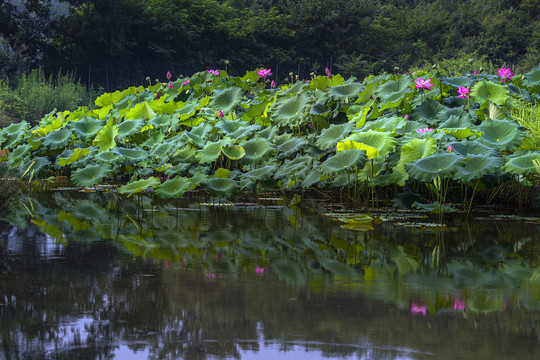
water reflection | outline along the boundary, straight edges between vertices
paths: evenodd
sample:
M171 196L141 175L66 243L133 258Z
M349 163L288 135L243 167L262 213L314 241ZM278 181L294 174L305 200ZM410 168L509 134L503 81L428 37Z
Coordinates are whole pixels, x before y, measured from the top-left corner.
M225 358L270 358L423 359L530 358L540 350L537 330L540 323L540 288L537 272L521 250L537 239L534 226L498 223L499 229L451 224L445 236L448 262L443 275L433 266L430 257L437 234L432 230L382 224L365 233L342 228L333 219L294 209L276 207L203 207L186 204L158 204L145 197L139 203L103 194L68 196L58 192L54 196L27 200L0 227L0 276L1 352L6 359L55 357L61 359L115 358L188 359Z

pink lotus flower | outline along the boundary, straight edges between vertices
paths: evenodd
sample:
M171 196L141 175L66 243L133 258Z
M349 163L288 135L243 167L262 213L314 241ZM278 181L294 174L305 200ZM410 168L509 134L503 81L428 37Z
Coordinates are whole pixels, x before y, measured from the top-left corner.
M411 307L410 310L413 315L416 315L423 314L424 316L427 315L428 308L427 304L421 304L411 303Z
M430 90L433 85L432 83L431 85L431 79L424 80L423 78L418 78L413 82L417 85L415 85L415 89L428 90Z
M276 84L274 80L272 80L270 86L272 87L270 88L275 88L276 86Z
M169 81L172 76L172 75L169 70L166 75L166 77Z
M447 149L447 150L449 153L453 151L453 147L450 145L452 144L450 144Z
M416 129L416 131L423 134L427 132L430 132L434 129L432 128L426 127L422 129L418 128L420 129Z
M469 98L468 93L469 95L469 89L466 87L460 87L458 90L459 95L458 98Z
M190 84L190 79L189 78L183 82L183 84L184 86Z
M327 74L328 78L332 78L333 75L332 74L328 68L326 66L325 70L326 74Z
M216 76L220 74L219 71L220 70L209 69L211 70L206 70L207 73L210 73Z
M498 76L502 77L501 78L501 81L504 82L507 80L511 80L511 79L514 74L512 73L510 68L500 68L502 69L498 69Z
M266 269L257 265L255 268L255 273L258 275L263 276L266 271Z
M158 100L160 99L161 95L161 94L159 91L156 95L155 99Z
M473 74L476 75L478 74L478 71L474 70Z
M465 303L464 299L455 299L454 302L454 309L457 310L464 310L465 308Z
M223 112L221 111L223 110L219 110L218 113L218 118L220 119L224 117L225 116Z
M170 82L169 81L168 87L171 89L175 88L174 87L172 83Z
M260 69L256 71L258 72L257 73L263 80L267 78L265 77L272 75L271 70L272 69Z
M405 114L404 119L407 120L409 116L408 114Z

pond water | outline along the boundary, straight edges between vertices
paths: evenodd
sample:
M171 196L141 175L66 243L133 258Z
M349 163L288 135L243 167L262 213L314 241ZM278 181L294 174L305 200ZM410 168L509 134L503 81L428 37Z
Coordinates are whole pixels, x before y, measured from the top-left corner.
M493 216L488 212L474 215L469 221L448 217L445 228L432 227L422 214L381 213L382 223L359 220L344 222L352 215L313 199L305 208L290 208L279 198L263 198L260 204L199 203L192 199L160 204L146 196L128 200L113 194L58 191L23 199L0 220L0 359L468 359L536 359L540 353L540 236L537 219Z

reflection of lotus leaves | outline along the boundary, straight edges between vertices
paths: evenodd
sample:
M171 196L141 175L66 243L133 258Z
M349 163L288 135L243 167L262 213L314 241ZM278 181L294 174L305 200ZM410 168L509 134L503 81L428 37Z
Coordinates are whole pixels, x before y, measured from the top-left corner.
M502 168L504 172L516 175L525 175L533 173L536 173L536 169L532 161L540 159L540 152L533 152L531 153L527 153L522 155L507 159L506 164Z
M450 153L436 153L431 156L420 159L405 165L405 167L410 177L419 181L429 182L438 177L445 178L451 178L463 165L465 161L463 157Z

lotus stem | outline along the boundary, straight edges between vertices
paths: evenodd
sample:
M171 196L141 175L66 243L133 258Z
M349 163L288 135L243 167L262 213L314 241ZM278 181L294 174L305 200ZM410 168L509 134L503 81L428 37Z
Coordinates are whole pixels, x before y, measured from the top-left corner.
M477 187L480 181L480 179L477 179L476 183L473 189L473 194L472 192L471 198L469 204L467 213L466 218L468 218L470 213L472 204L475 194Z

